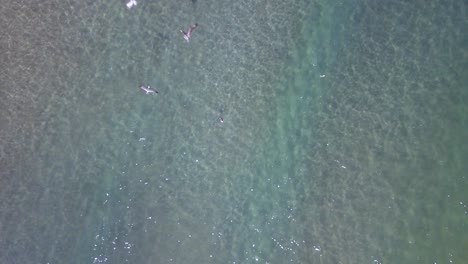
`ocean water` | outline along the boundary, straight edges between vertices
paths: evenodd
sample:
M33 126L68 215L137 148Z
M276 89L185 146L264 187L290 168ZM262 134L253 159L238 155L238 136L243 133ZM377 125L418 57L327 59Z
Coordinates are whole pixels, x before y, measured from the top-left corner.
M124 1L48 1L18 0L0 5L0 218L0 263L395 263L466 263L468 259L468 146L468 72L467 4L463 1L389 1L243 0L239 1L185 0L138 1L138 6L127 10ZM190 43L185 43L179 30L198 22ZM159 89L159 95L146 95L137 87L145 83Z

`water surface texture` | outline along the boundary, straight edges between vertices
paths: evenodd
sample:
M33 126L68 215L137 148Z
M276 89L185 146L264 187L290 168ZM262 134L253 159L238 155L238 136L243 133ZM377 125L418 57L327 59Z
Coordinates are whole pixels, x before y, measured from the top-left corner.
M244 0L239 1L185 0L138 1L138 6L128 10L124 1L44 1L20 0L4 2L0 9L0 263L333 263L465 263L468 259L468 137L468 26L466 1L392 1ZM190 43L185 42L179 30L198 22ZM147 95L137 87L148 83L160 93Z

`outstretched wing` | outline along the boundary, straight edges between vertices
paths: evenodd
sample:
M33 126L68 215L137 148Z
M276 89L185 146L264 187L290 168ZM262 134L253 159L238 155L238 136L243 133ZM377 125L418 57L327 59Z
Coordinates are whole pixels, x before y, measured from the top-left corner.
M190 34L194 31L193 30L199 25L196 23L191 26L190 27L187 33L188 35L192 35Z

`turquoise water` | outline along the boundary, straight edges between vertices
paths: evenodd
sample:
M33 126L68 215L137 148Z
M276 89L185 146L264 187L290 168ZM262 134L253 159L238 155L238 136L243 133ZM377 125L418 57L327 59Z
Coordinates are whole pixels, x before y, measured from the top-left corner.
M0 6L0 263L465 263L468 259L468 185L467 181L468 77L467 5L462 1L349 1L345 2L296 0L292 1L139 1L136 7L128 11L124 1L47 1L19 0ZM178 30L195 22L199 24L190 43L186 43ZM142 83L158 88L159 95L146 95L137 88Z

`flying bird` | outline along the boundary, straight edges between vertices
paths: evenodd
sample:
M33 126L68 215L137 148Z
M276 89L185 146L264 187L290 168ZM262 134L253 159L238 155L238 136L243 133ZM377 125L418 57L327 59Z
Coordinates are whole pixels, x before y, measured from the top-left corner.
M184 37L184 39L188 42L190 41L192 33L194 30L198 25L196 22L195 24L191 25L188 30L187 32L184 32L181 28L180 32L183 33Z

